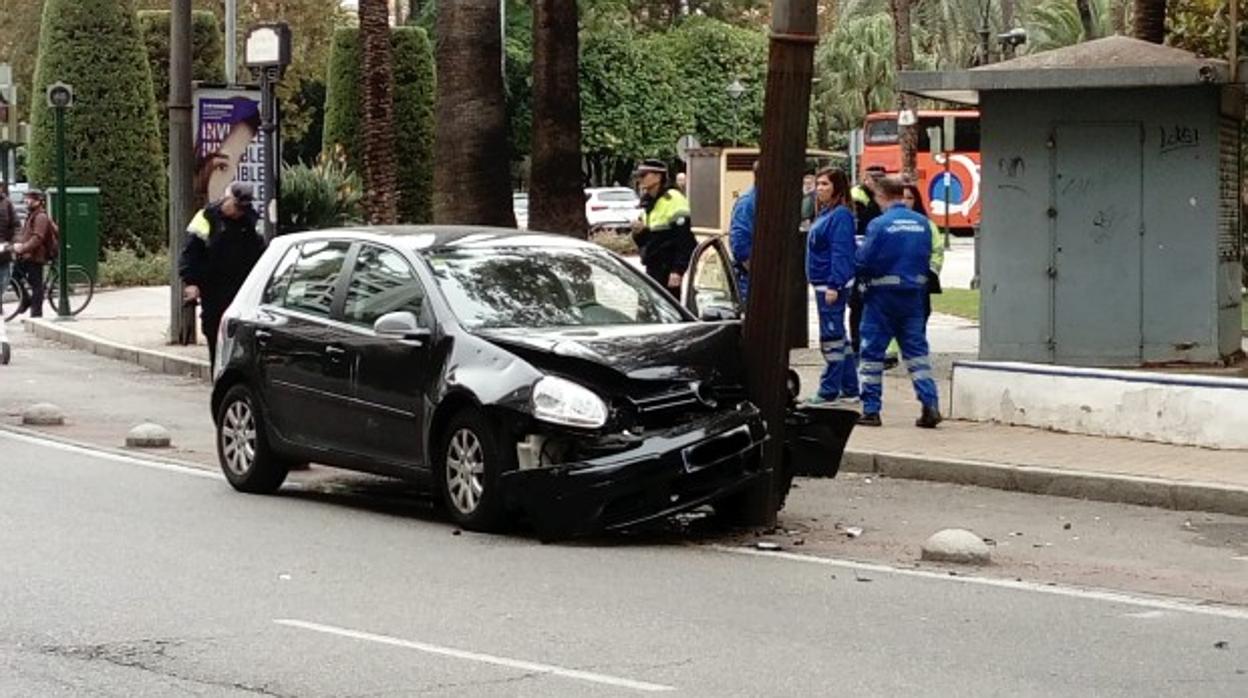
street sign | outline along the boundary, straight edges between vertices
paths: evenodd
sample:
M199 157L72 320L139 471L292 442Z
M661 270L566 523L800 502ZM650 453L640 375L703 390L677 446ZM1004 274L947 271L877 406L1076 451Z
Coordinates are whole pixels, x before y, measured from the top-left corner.
M862 155L865 145L865 134L864 129L858 128L850 130L848 148L850 156L858 156Z
M683 162L688 163L689 158L688 153L691 150L697 149L702 146L696 137L692 135L684 135L678 141L676 147L678 156Z
M6 63L0 63L0 86L7 86L13 84L13 78L11 65Z

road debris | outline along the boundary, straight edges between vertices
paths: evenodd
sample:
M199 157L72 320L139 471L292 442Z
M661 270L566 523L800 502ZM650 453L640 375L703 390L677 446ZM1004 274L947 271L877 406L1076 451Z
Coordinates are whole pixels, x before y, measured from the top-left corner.
M769 541L758 541L753 545L757 550L764 551L779 551L783 548L779 544Z

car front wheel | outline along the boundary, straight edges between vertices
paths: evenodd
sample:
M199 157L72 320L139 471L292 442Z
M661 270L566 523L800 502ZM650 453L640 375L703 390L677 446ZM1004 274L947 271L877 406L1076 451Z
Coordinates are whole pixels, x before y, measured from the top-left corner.
M220 405L217 417L217 444L219 459L223 472L230 484L238 491L257 494L270 494L280 487L288 473L289 465L274 454L269 446L263 418L251 389L242 383L229 389Z
M494 429L485 415L476 410L466 410L454 415L443 432L439 447L440 481L441 495L452 518L458 525L470 530L493 532L501 530L506 522L506 513L499 483L501 473L507 469L507 461Z

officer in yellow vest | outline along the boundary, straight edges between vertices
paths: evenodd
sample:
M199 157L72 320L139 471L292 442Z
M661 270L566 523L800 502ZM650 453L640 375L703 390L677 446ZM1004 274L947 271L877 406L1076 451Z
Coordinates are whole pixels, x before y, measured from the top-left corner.
M642 193L643 214L633 225L633 239L639 249L642 263L648 275L669 291L675 298L679 299L683 276L687 272L696 243L691 227L690 208L685 196L677 189L669 185L667 166L662 161L647 159L639 166L636 173Z

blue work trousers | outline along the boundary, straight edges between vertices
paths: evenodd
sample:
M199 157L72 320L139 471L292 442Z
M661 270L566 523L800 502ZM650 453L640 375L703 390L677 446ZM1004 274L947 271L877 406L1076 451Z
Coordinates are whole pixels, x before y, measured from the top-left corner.
M826 365L821 377L818 389L818 397L827 400L859 397L859 383L857 373L857 362L854 350L847 338L845 319L848 302L848 290L842 289L835 304L827 304L825 292L815 289L815 299L819 321L820 349Z
M895 338L899 341L903 361L912 381L917 398L924 406L939 409L938 390L933 377L926 332L924 300L927 290L880 289L873 288L867 291L864 301L864 315L861 328L862 340L861 380L862 386L863 411L868 414L879 413L882 407L882 397L884 362L887 346Z

